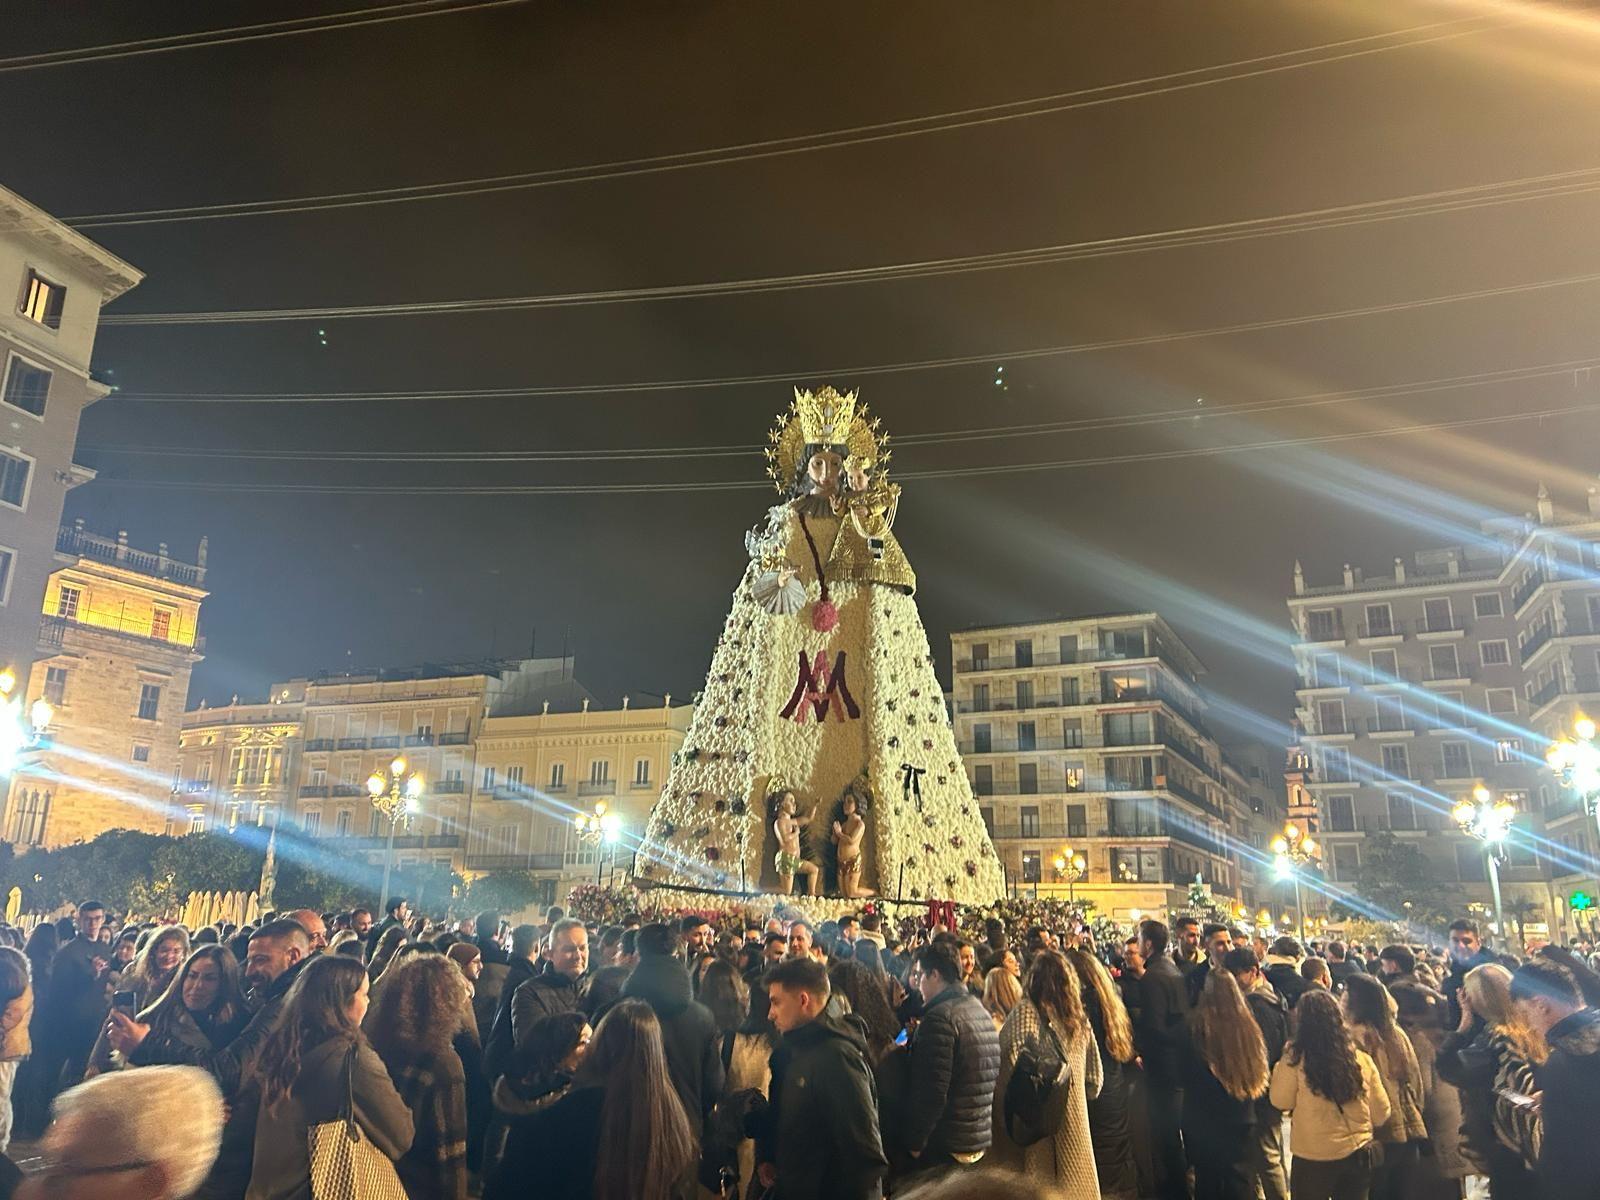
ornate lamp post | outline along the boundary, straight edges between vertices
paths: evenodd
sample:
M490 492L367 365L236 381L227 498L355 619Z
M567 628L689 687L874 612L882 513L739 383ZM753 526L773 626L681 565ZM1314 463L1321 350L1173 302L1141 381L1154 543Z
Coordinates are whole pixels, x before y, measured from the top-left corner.
M1597 732L1596 721L1581 716L1574 722L1572 738L1561 738L1547 750L1546 761L1562 784L1578 794L1588 814L1600 824L1600 749L1595 743Z
M1516 814L1515 805L1503 799L1495 801L1489 788L1481 783L1474 788L1471 800L1463 799L1452 808L1451 815L1463 832L1484 843L1487 849L1488 871L1494 906L1495 928L1498 935L1505 937L1505 929L1498 867L1506 858L1504 843Z
M18 681L15 672L7 668L0 672L0 775L9 775L20 765L23 754L42 745L46 731L54 716L53 706L41 697L24 711L23 697L14 695Z
M419 811L424 785L419 773L411 772L404 756L398 756L389 764L387 774L376 771L366 780L374 808L389 820L389 828L382 880L381 899L386 905L389 900L389 887L394 858L394 843L397 826Z
M1063 848L1052 862L1058 879L1065 878L1069 886L1069 903L1075 903L1075 882L1085 876L1087 869L1086 861L1080 853L1076 855L1070 846Z
M603 847L610 847L614 865L615 846L620 837L621 821L615 813L609 811L609 807L605 801L596 801L592 813L578 813L573 817L577 836L583 843L596 847L596 887L602 883L603 858Z
M1299 925L1299 936L1303 947L1306 941L1306 922L1303 904L1301 876L1304 867L1315 861L1319 850L1317 843L1297 826L1287 822L1282 833L1272 841L1271 847L1275 855L1275 873L1279 879L1291 878L1294 882L1296 914Z

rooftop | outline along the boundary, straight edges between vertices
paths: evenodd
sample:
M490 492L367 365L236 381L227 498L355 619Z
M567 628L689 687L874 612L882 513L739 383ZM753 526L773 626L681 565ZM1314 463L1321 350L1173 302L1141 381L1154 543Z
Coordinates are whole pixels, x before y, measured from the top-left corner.
M17 234L51 246L72 260L98 280L102 290L102 304L109 302L138 284L144 277L141 271L9 189L0 185L0 232Z
M115 538L86 531L83 519L76 519L72 525L59 527L56 548L60 554L107 563L132 571L196 588L204 587L208 540L202 536L194 564L170 557L167 543L159 543L156 552L135 549L129 545L127 530L119 530Z

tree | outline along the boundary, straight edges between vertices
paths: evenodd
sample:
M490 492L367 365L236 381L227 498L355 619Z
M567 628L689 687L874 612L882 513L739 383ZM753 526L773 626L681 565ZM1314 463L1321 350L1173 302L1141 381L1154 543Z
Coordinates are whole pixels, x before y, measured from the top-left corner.
M473 880L466 888L465 899L473 911L493 910L508 915L517 914L535 905L541 893L538 884L529 871L503 871L486 874Z
M1414 842L1399 840L1389 831L1371 833L1362 846L1360 867L1353 890L1359 898L1339 897L1329 908L1334 916L1393 922L1409 921L1432 927L1442 927L1463 911L1459 890L1452 881L1445 880L1432 860Z

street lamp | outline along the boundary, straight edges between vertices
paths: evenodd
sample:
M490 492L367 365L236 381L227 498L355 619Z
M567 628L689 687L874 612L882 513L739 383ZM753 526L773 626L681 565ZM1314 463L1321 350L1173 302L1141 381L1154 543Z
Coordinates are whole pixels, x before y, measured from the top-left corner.
M1291 823L1286 823L1282 834L1273 840L1271 847L1275 855L1275 872L1279 879L1292 878L1294 883L1296 912L1302 946L1306 940L1305 914L1302 897L1301 869L1315 861L1319 850L1317 843L1297 826Z
M616 843L620 839L621 821L615 813L609 811L609 806L602 800L595 803L592 813L577 813L574 817L576 835L580 841L596 847L596 887L602 883L603 855L599 848L603 844L610 847L614 865Z
M0 775L9 775L18 767L25 752L36 748L44 741L44 735L54 716L53 706L41 697L24 711L23 697L14 694L18 681L15 672L9 668L0 671Z
M1489 788L1480 783L1474 788L1471 799L1464 798L1452 808L1451 815L1463 832L1484 843L1487 849L1488 869L1494 906L1496 933L1503 937L1505 931L1498 866L1506 857L1504 843L1516 814L1516 807L1505 799L1495 801Z
M1074 853L1070 846L1062 849L1053 862L1057 877L1066 879L1069 886L1069 903L1075 903L1075 882L1086 874L1087 866L1086 861L1082 855Z
M1562 785L1575 791L1583 802L1586 812L1600 824L1600 748L1595 745L1597 730L1596 721L1581 715L1573 725L1573 739L1562 738L1550 746L1546 754L1546 762L1558 777Z
M389 886L394 857L394 842L397 826L403 821L407 821L420 809L420 799L423 792L423 781L419 773L409 772L408 764L404 756L397 756L389 763L387 774L376 770L366 782L374 808L389 820L389 828L382 881L381 900L387 905L389 898Z

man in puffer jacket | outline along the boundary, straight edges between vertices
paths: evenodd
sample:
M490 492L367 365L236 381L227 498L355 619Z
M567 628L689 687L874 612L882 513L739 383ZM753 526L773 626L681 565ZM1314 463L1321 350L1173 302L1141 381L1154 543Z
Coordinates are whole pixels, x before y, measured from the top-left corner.
M923 973L919 986L924 1002L920 1023L910 1046L910 1080L902 1135L905 1148L915 1162L914 1173L931 1175L978 1162L991 1145L993 1096L1000 1068L1001 1055L997 1029L981 1003L961 984L961 969L955 955L943 946L929 945L918 952L915 961Z
M725 1078L715 1021L708 1009L693 998L688 972L677 952L677 933L665 924L642 926L635 941L640 960L622 989L623 997L645 1000L660 1021L666 1060L673 1085L684 1105L695 1138L703 1139L706 1121L723 1090Z

